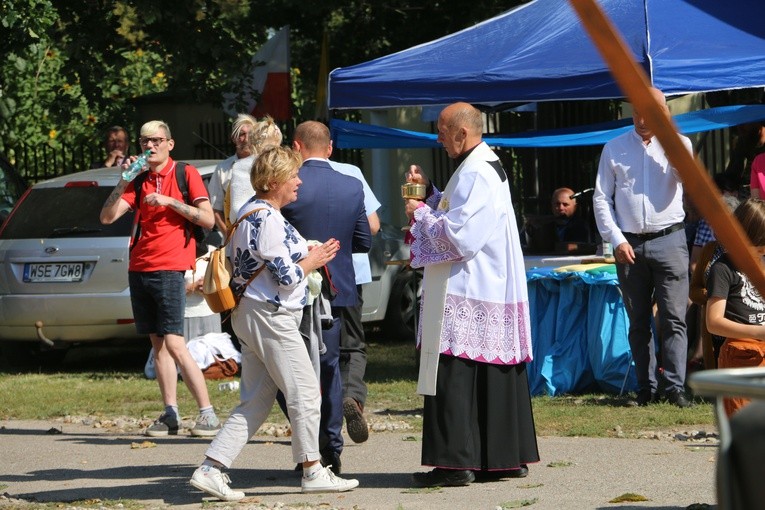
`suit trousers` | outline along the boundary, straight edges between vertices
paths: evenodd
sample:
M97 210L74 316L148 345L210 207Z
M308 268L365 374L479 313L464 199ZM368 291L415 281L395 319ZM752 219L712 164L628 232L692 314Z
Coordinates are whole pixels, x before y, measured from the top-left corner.
M335 452L339 455L342 451L344 443L342 434L343 416L343 390L340 369L340 337L342 326L342 307L332 307L333 323L331 327L322 331L323 342L326 348L326 352L320 356L321 402L321 419L319 437L319 444L321 453Z
M367 387L364 379L367 362L367 356L364 330L362 320L362 309L363 305L361 285L357 285L359 300L356 306L342 307L342 315L343 323L340 336L340 368L344 393L344 397L351 397L364 406L367 395Z
M625 234L635 253L635 264L617 264L617 274L630 324L629 329L629 342L635 366L639 389L656 393L658 389L656 346L652 332L653 306L654 300L658 308L659 323L657 327L661 344L659 348L666 392L684 390L687 358L687 333L685 319L689 293L689 279L688 275L689 259L685 233L682 229L664 236L648 240Z

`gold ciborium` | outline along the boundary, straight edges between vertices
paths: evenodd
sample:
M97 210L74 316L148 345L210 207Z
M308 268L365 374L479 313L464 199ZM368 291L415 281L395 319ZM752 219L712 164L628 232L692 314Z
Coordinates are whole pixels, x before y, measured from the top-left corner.
M401 186L401 190L402 198L407 199L424 200L426 196L426 185L422 184L414 183L407 183Z

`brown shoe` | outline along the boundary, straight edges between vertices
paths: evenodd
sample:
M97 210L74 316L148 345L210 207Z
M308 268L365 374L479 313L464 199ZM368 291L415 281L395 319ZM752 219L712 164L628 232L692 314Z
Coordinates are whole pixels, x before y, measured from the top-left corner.
M366 441L369 435L368 426L363 414L363 409L359 403L351 397L345 397L343 400L343 412L346 423L348 434L355 443L362 443Z

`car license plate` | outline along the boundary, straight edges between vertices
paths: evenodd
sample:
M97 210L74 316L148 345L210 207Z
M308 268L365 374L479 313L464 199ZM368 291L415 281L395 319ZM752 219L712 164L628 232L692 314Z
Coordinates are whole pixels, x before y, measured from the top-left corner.
M26 282L70 282L81 281L83 277L84 267L84 263L25 263L23 279Z

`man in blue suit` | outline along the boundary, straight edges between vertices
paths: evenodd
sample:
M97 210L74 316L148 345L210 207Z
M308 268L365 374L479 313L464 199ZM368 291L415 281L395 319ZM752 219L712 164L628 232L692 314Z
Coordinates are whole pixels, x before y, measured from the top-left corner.
M307 240L325 241L331 237L340 241L340 250L337 255L328 265L332 286L337 293L331 301L333 320L332 328L323 330L323 341L327 349L320 359L322 397L320 435L320 444L322 459L325 465L331 465L334 472L339 475L341 470L340 456L343 446L342 428L343 418L343 390L339 364L340 354L341 308L355 306L358 299L352 253L367 253L371 245L370 227L365 209L362 184L356 179L336 172L327 161L331 151L329 130L324 124L314 121L307 121L297 126L293 138L293 148L302 154L304 161L299 173L302 183L298 191L298 200L280 209L283 215Z

